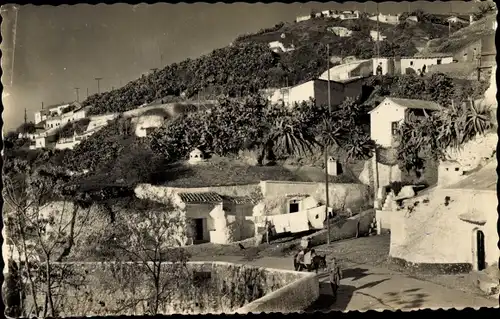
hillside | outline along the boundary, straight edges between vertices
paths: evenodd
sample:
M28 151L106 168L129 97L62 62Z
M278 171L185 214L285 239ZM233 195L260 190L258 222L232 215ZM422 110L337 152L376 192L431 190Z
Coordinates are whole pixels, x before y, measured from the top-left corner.
M451 34L451 36L432 40L428 42L426 48L420 54L439 53L454 53L470 43L476 41L485 36L495 36L495 31L493 28L493 24L496 20L496 14L491 14L480 20Z
M88 97L81 105L91 105L90 115L112 112L123 112L136 108L140 105L164 98L174 102L191 99L199 95L209 99L225 94L231 97L244 96L264 88L284 86L287 82L292 85L299 84L319 76L326 68L327 44L330 44L330 56L353 56L363 59L372 58L375 53L375 44L370 36L370 31L376 29L377 22L367 19L350 20L326 19L312 19L297 23L281 23L253 34L241 36L232 44L195 59L189 59L169 65L155 72L130 82L121 88ZM425 21L416 23L403 23L397 26L380 23L380 31L388 38L380 43L380 54L384 56L413 56L417 51L416 46L448 31L446 26ZM294 44L296 50L281 54L277 54L269 50L268 42L280 40L287 45ZM351 37L339 37L327 29L333 26L343 26L354 32Z

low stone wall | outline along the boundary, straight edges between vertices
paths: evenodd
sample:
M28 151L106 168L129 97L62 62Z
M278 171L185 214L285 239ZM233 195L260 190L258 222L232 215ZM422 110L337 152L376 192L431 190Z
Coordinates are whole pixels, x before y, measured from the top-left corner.
M221 262L189 262L185 264L163 263L159 282L163 288L163 293L158 305L158 313L165 314L241 313L247 311L260 312L301 311L311 304L319 297L319 283L315 274L290 271ZM133 315L144 315L150 313L155 301L155 291L150 271L146 265L128 262L118 263L62 263L54 265L55 269L62 268L66 273L66 281L57 292L56 300L58 316ZM43 304L44 295L40 292L38 296L39 304ZM27 309L32 305L26 304Z
M289 313L294 312L301 312L315 302L319 296L319 286L318 277L313 273L302 273L303 277L299 279L248 304L236 310L236 313L243 314L250 313L273 312ZM274 270L272 271L281 272L289 272L284 270ZM288 271L292 273L296 272Z

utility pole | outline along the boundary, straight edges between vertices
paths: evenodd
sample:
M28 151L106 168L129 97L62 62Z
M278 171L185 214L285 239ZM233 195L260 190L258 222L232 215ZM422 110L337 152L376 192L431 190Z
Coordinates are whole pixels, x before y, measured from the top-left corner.
M380 34L379 27L379 6L377 2L377 39L376 47L377 61L378 64L380 56L379 45L379 38Z
M44 107L44 103L42 100L41 104L41 108L43 111Z
M86 91L86 96L88 99L89 94L89 90L87 86Z
M25 107L24 112L24 123L27 124L27 110Z
M329 145L325 143L325 156L324 154L325 160L325 192L326 190L325 199L326 199L325 208L327 227L327 244L329 245L331 241L330 239L329 206L329 182L328 163L328 159ZM331 102L330 79L330 55L329 44L327 44L327 65L328 83L327 87L328 93L328 103L329 117L331 114Z
M79 101L79 88L77 87L75 87L76 94L77 100L78 103Z
M99 95L100 91L100 81L104 78L100 77L98 77L94 79L97 81L97 92Z

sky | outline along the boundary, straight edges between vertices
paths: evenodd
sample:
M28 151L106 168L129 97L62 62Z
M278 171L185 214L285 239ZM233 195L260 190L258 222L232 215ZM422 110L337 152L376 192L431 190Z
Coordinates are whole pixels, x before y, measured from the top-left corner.
M101 77L100 86L101 92L124 85L152 68L157 68L189 58L196 58L231 43L238 35L255 32L262 28L269 27L283 21L293 21L297 15L308 14L311 9L354 10L376 12L377 5L372 2L318 3L310 2L287 4L248 4L244 3L224 4L169 4L139 5L117 4L111 5L35 6L31 5L21 6L17 12L17 26L14 38L15 13L7 12L2 6L2 15L7 23L2 23L3 51L2 63L4 92L2 96L4 131L16 128L24 121L24 112L26 108L29 122L33 120L33 113L39 110L43 102L45 106L77 100L75 87L79 88L79 101L85 100L88 88L89 95L97 93L97 77ZM447 13L451 10L457 13L471 12L472 2L453 2L450 9L450 2L420 2L411 2L411 10L417 9L437 13ZM408 10L408 2L386 2L379 4L379 10L384 13L396 13Z

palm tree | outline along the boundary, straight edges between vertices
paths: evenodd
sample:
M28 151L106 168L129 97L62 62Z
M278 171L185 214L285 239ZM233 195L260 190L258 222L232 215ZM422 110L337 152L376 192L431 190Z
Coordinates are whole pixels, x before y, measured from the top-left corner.
M482 104L476 105L474 101L471 98L469 106L470 106L465 114L465 120L464 135L469 139L470 139L479 134L484 135L492 126L492 119L490 107Z
M275 155L291 155L304 156L313 152L315 148L319 144L314 136L304 122L299 119L293 110L291 111L282 106L271 106L267 111L265 116L268 120L264 121L263 130L263 134L261 140L254 143L262 147L259 163L261 163L265 157L272 161L276 160Z

